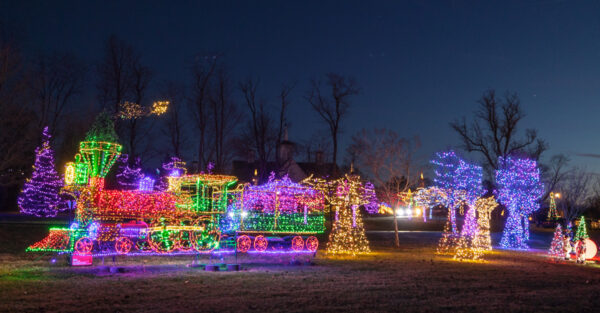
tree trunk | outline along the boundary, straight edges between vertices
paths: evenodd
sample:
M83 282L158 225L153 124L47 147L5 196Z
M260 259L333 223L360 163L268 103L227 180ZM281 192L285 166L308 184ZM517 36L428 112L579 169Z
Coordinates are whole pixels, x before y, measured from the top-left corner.
M394 224L395 240L395 245L398 249L399 247L399 234L397 220L397 216L395 211L392 207L392 212L394 220Z
M333 160L331 173L334 178L337 178L337 148L338 144L337 137L337 130L334 130L332 133L333 147Z

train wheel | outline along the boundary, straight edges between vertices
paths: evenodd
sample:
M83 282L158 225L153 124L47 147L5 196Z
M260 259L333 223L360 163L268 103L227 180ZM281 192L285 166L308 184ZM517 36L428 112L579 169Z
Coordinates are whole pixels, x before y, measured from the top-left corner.
M266 251L266 250L268 246L268 241L264 236L260 235L256 237L254 241L254 246L255 250L261 252Z
M194 249L193 235L193 231L181 231L179 235L175 245L177 250L185 251L189 251L193 249Z
M220 237L221 235L219 231L215 230L205 230L201 231L196 231L192 232L191 237L193 244L193 248L200 252L208 252L213 250L219 247Z
M251 248L252 243L251 239L246 235L242 235L237 238L237 250L244 253L249 251L248 250Z
M292 240L291 247L293 251L302 251L304 248L304 241L302 237L300 236L294 236Z
M175 242L177 238L178 231L159 230L157 231L152 231L148 233L148 240L147 238L149 244L155 252L164 253L168 253L174 250L175 246Z
M118 237L115 241L115 249L117 253L122 254L126 254L130 252L133 246L133 242L129 238L125 237Z
M319 244L319 243L318 239L314 236L311 236L306 239L306 246L307 250L314 252L317 251Z
M93 242L90 238L86 237L81 237L75 244L74 248L77 253L82 254L90 254L93 249Z
M152 250L152 248L149 243L148 240L137 240L135 244L136 249L140 251L141 252L151 252Z

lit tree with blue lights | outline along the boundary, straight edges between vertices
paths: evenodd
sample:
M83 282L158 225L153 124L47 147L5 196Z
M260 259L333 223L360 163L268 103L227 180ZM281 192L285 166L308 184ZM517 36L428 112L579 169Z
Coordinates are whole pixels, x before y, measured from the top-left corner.
M461 160L454 151L450 150L451 151L437 152L434 159L430 161L435 167L434 171L436 176L435 175L434 182L435 186L440 188L446 192L446 196L443 200L443 205L447 207L449 211L447 224L449 223L453 234L457 234L456 219L456 208L460 206L464 200L464 193L455 188L459 185L458 174Z
M500 245L505 248L520 249L528 249L526 242L529 236L529 225L528 216L540 208L538 201L541 197L543 193L543 185L540 181L540 172L536 161L530 159L508 156L499 158L499 168L496 172L496 182L499 189L495 192L498 199L508 210L508 216Z
M482 168L477 165L471 164L461 159L453 150L442 152L438 152L431 163L435 165L435 175L434 182L437 187L445 191L446 195L442 202L448 209L448 220L441 240L440 241L438 252L447 252L452 245L458 240L458 233L456 225L456 209L465 204L469 204L469 209L467 215L461 234L467 242L471 242L477 233L477 226L475 206L475 201L484 193L482 185Z

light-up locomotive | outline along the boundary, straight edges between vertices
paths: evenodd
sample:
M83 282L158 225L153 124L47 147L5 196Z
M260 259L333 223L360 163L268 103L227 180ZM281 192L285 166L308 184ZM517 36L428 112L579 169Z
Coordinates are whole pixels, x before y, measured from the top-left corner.
M271 179L267 184L259 186L239 184L235 176L208 174L187 174L183 171L174 171L168 178L168 187L163 191L155 191L152 179L141 179L138 190L105 190L104 179L120 154L122 147L115 143L91 140L80 143L80 149L74 160L66 165L64 193L71 195L75 203L75 221L67 228L51 228L47 237L29 247L27 251L47 251L85 255L116 255L208 253L213 251L266 252L315 252L319 243L315 235L324 232L324 198L321 192L310 187L293 183L286 176L281 180Z

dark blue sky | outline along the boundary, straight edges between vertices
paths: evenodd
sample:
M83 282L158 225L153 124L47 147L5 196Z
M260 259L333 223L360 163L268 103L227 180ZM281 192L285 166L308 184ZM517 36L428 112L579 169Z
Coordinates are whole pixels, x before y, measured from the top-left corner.
M362 88L361 95L354 98L351 114L343 123L345 143L353 133L362 128L387 127L405 136L419 135L423 144L421 153L426 160L434 151L458 144L458 137L449 129L448 122L472 113L481 94L488 88L518 92L527 115L522 126L537 128L540 136L548 141L551 149L547 154L566 153L578 165L586 165L589 169L600 173L600 159L579 157L580 152L600 154L599 130L600 106L600 1L521 1L393 1L387 2L353 1L274 1L206 2L99 1L94 4L83 1L56 3L52 1L7 1L0 5L0 17L18 30L25 48L30 49L72 51L90 62L99 61L103 42L112 33L131 43L143 53L143 60L154 69L157 78L186 82L188 75L186 66L196 53L220 52L225 54L225 61L239 79L251 75L261 77L263 96L274 99L282 82L298 82L289 116L292 121L290 140L302 140L312 134L303 133L304 124L322 125L301 96L308 90L308 79L331 71L354 76Z

